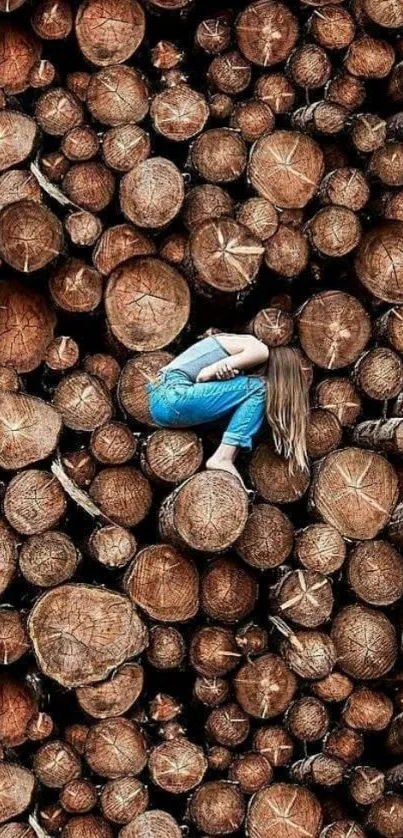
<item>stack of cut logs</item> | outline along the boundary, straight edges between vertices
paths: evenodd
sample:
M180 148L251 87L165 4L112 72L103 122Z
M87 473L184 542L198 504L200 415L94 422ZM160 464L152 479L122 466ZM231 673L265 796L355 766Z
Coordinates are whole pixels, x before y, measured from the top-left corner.
M403 838L403 355L403 0L233 0L231 7L205 0L0 0L0 838L173 838L235 834L258 838ZM165 430L152 425L145 388L165 363L202 335L218 330L253 334L269 346L297 346L312 395L308 439L311 473L292 472L275 450L268 426L239 467L255 493L252 501L234 476L203 468L220 435L220 427Z

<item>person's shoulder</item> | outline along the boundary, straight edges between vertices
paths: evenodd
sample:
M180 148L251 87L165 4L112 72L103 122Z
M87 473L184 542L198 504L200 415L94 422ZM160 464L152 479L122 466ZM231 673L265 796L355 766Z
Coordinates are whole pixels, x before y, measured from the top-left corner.
M251 336L247 336L249 341L250 345L254 347L259 354L261 355L262 361L268 360L269 354L269 349L267 345L253 335L249 335Z

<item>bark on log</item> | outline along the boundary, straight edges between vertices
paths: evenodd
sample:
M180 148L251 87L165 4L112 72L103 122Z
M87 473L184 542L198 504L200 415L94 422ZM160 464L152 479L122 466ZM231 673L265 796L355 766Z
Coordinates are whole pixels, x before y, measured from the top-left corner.
M401 454L403 451L403 421L398 418L392 418L385 420L369 420L361 423L355 427L353 435L354 443L362 447L373 449L386 453L392 453Z

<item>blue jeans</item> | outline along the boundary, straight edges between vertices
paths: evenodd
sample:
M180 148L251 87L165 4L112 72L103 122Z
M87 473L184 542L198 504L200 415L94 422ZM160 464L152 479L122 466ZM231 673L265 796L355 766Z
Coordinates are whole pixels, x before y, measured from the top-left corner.
M254 435L258 432L263 422L265 414L265 384L262 378L242 375L226 380L219 380L203 383L194 383L183 371L162 371L158 383L147 385L150 412L155 424L161 427L188 427L220 419L228 414L232 414L223 438L224 443L250 449Z

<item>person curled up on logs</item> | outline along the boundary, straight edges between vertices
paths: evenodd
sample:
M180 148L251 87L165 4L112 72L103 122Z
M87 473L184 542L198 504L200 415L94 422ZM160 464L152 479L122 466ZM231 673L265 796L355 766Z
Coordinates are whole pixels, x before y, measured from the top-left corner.
M282 346L269 349L263 342L250 335L218 333L201 339L161 369L155 382L147 384L150 414L158 427L185 428L220 419L228 415L229 421L220 445L206 464L206 469L220 469L232 473L242 481L234 463L239 449L251 449L253 438L261 427L265 417L271 428L276 451L290 460L290 467L305 470L307 466L306 431L309 406L308 390L299 355L294 348ZM247 375L246 371L258 367L258 373Z

